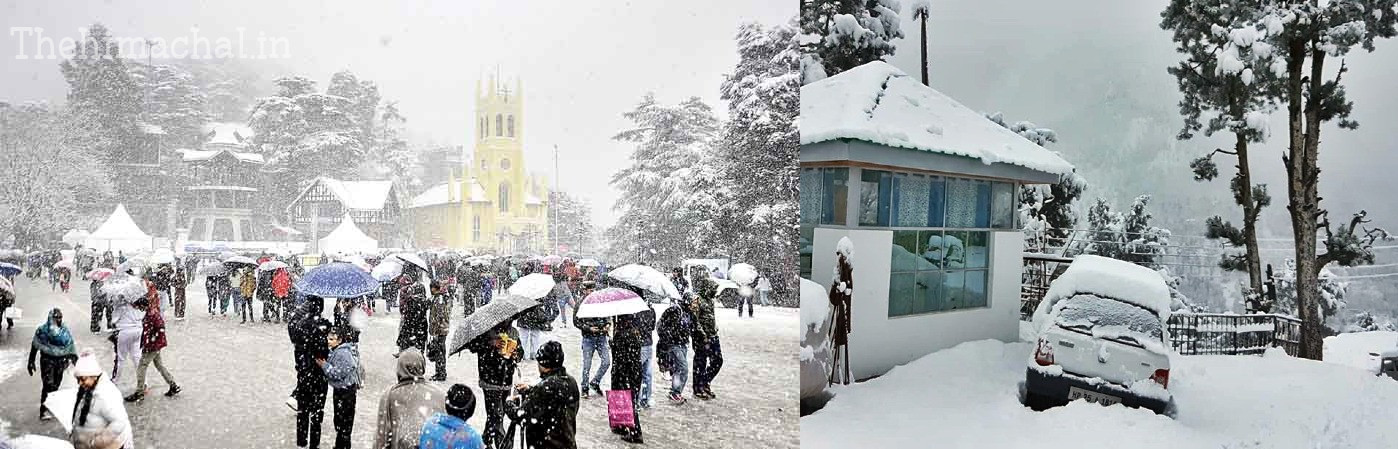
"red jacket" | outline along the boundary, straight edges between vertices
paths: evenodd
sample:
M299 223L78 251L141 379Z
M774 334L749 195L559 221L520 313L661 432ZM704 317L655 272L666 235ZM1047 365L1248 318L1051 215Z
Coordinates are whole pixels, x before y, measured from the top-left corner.
M145 316L143 320L143 327L141 343L143 352L154 352L163 349L167 344L163 317L158 307L152 306L147 308Z
M291 279L286 269L278 269L275 273L272 281L273 293L276 298L285 298L289 295L289 291L291 286Z

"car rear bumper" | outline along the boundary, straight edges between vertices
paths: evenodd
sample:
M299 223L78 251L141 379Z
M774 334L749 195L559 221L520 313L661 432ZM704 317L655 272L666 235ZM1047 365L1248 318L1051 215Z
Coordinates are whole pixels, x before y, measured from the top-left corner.
M1085 379L1069 373L1059 375L1047 374L1032 368L1026 368L1025 392L1049 399L1064 402L1068 402L1070 388L1074 387L1121 398L1121 404L1130 407L1147 408L1157 413L1168 414L1172 411L1171 400L1164 400L1156 398L1144 397L1133 393L1128 389L1110 384L1090 383Z

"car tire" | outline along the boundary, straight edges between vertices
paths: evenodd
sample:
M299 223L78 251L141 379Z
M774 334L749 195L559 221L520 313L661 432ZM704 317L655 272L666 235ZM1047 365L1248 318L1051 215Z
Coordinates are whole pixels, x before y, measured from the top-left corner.
M1046 410L1056 405L1049 398L1029 392L1026 387L1025 382L1021 381L1018 384L1018 398L1021 404L1036 412Z

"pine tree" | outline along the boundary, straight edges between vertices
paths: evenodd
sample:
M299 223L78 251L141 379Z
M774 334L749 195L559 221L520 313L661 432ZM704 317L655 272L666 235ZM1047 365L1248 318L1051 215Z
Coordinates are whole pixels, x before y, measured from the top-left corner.
M579 199L561 191L551 192L551 212L557 214L558 227L553 231L558 237L560 243L568 245L572 251L585 254L591 253L594 247L593 236L597 233L591 217L592 207L588 201Z
M360 125L353 114L354 104L344 97L315 92L315 82L303 77L277 79L278 95L264 98L254 107L249 125L254 131L253 147L268 158L267 171L274 173L273 188L265 192L266 198L276 210L283 210L305 184L320 176L340 178L353 174L366 152L361 139L363 135Z
M713 165L719 168L716 190L704 198L709 202L708 211L718 215L711 240L725 240L734 258L752 264L768 276L778 299L793 297L798 285L796 246L799 236L799 166L798 162L799 66L800 56L795 39L797 28L794 21L766 28L754 22L740 25L736 38L739 61L732 74L726 76L721 88L721 98L728 102L729 121L725 124L721 143L714 147ZM694 191L703 192L706 186L693 186Z
M806 84L827 76L831 76L872 61L876 61L892 55L896 50L893 40L903 37L899 15L901 7L897 0L802 0L800 22L803 36L801 40L803 75L802 83Z
M134 156L133 150L141 147L138 137L138 127L140 122L142 93L139 85L131 75L125 61L106 27L99 23L93 25L82 42L77 43L73 58L60 62L60 69L69 86L68 107L73 112L65 115L74 121L72 125L92 128L91 135L100 154L107 162L122 162Z
M349 114L353 119L359 129L359 140L362 148L371 148L376 144L377 118L381 98L376 84L370 81L361 81L352 73L346 70L333 74L325 94L341 97L348 101L350 105Z
M1341 251L1318 254L1314 242L1322 226L1320 220L1328 214L1320 205L1318 154L1322 125L1333 121L1342 129L1355 129L1359 125L1350 118L1353 105L1340 81L1348 69L1343 60L1333 79L1327 79L1325 62L1330 57L1342 57L1356 46L1373 52L1375 39L1394 37L1397 0L1334 0L1324 4L1314 1L1272 1L1266 2L1260 18L1254 21L1267 31L1265 37L1279 52L1279 63L1274 71L1284 93L1281 98L1287 108L1289 143L1282 160L1287 172L1288 204L1295 243L1297 300L1302 329L1299 357L1321 360L1323 356L1323 317L1316 313L1321 299L1319 275L1330 261L1342 264L1363 263L1362 259L1353 259L1354 252ZM1325 220L1327 234L1332 234Z
M1280 63L1271 44L1260 37L1268 32L1253 21L1261 12L1259 3L1230 0L1173 0L1162 14L1162 28L1172 31L1178 52L1186 56L1179 64L1167 70L1175 77L1183 98L1178 105L1185 124L1176 138L1186 141L1202 130L1206 137L1223 130L1234 134L1233 150L1218 149L1193 161L1191 167L1198 181L1214 180L1219 174L1214 156L1229 155L1236 158L1236 174L1230 183L1236 203L1242 208L1242 230L1216 215L1207 221L1206 234L1211 239L1225 239L1231 246L1244 249L1243 254L1225 254L1219 265L1226 270L1246 271L1250 279L1245 295L1254 304L1262 289L1262 275L1256 228L1261 209L1270 204L1266 184L1252 184L1249 144L1263 142L1267 136L1267 116L1275 110L1280 91L1273 67Z
M1022 187L1020 199L1020 211L1025 233L1027 249L1033 251L1066 246L1069 235L1078 223L1078 217L1073 205L1088 188L1087 180L1074 171L1060 176L1058 182L1046 186L1038 185L1026 185ZM1000 112L985 115L987 119L1018 134L1037 145L1047 148L1049 144L1058 142L1057 133L1051 129L1037 127L1033 122L1021 121L1012 124L1008 123Z
M93 128L79 125L70 115L72 111L56 111L41 103L11 104L0 102L0 171L7 174L5 188L0 190L0 235L14 235L16 247L31 247L45 244L55 230L72 229L89 205L105 203L104 198L112 192L105 165L97 155L104 150L93 143L100 139Z
M144 91L148 92L144 100L145 122L160 127L166 133L165 144L167 148L195 147L203 136L203 129L211 118L208 112L208 96L196 81L191 73L177 66L159 65L153 67L142 64L131 64L131 70L134 78L141 84Z

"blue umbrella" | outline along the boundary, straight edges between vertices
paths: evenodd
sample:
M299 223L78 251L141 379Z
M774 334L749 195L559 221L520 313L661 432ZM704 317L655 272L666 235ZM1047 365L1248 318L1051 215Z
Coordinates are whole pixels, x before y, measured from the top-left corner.
M380 284L372 277L370 273L348 262L333 262L310 269L295 285L296 289L302 294L330 298L352 298L370 294L378 290Z
M10 263L0 262L0 276L12 276L17 275L24 270L20 267Z

